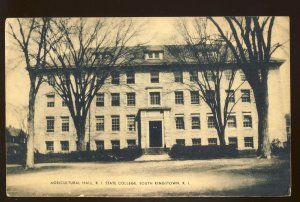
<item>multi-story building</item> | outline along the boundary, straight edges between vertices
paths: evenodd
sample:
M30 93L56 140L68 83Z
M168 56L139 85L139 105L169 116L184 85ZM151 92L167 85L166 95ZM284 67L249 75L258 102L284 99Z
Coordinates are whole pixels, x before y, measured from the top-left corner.
M86 142L90 144L91 150L124 148L133 145L137 145L144 149L151 148L170 148L173 144L196 145L208 145L219 144L218 138L211 112L208 106L199 96L195 81L200 75L194 64L181 66L174 62L171 57L163 46L151 46L145 48L139 63L132 65L123 72L118 75L113 74L107 79L91 105L86 127ZM49 84L45 83L40 88L36 103L35 128L35 147L41 152L62 152L75 151L77 138L72 118L69 113L68 108L59 96ZM225 133L226 144L235 144L238 149L256 149L258 145L258 120L253 92L245 79L242 71L238 71L235 80L234 88L243 82L242 86L236 91L232 98L232 102L238 101L231 114ZM275 130L270 130L272 134L285 132L284 124L276 124ZM277 77L278 68L273 68L269 75ZM224 85L228 82L226 74L221 81ZM226 87L223 87L222 100L226 95ZM274 110L281 117L281 112L270 107L270 111ZM280 88L272 84L273 91Z

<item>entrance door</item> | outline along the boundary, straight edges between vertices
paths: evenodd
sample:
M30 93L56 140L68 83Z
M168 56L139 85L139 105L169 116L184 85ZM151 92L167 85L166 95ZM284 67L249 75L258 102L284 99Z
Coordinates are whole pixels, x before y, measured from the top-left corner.
M149 133L150 143L150 147L162 147L162 122L160 121L149 121Z

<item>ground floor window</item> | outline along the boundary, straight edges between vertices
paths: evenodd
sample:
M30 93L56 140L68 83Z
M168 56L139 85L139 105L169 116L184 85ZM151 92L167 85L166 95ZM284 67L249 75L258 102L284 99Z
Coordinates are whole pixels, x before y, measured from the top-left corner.
M113 148L111 149L116 150L120 149L120 141L118 140L113 140L111 141L112 147Z
M128 149L129 148L131 148L136 146L136 140L134 139L130 140L127 140Z
M96 147L97 152L99 150L104 150L104 141L102 140L97 140L95 141Z
M176 139L176 144L179 145L185 146L185 139Z
M217 138L208 138L208 145L217 145Z
M61 150L64 151L69 151L69 142L67 141L62 141L60 142L61 144Z
M253 137L244 137L244 144L245 148L253 148L254 147L253 142Z
M53 141L46 141L46 150L49 152L53 152L54 150L54 145Z
M230 145L234 145L237 149L238 142L237 137L230 137L228 138L229 144Z
M195 146L200 146L201 144L201 139L199 138L196 138L192 139L192 145Z

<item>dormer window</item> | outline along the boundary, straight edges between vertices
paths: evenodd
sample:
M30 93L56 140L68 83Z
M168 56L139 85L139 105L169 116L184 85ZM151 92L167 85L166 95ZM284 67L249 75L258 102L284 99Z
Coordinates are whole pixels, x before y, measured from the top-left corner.
M146 60L149 59L163 59L163 52L157 51L151 51L153 52L148 52L145 54L145 58Z

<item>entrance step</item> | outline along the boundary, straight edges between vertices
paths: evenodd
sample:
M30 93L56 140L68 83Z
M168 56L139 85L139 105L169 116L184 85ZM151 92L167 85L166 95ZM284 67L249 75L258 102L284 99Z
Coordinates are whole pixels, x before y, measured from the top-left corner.
M133 161L136 161L140 162L153 161L166 161L171 160L171 159L167 153L163 153L165 154L157 154L155 155L145 154L138 158Z
M170 149L160 148L147 148L146 150L145 148L143 153L147 155L156 155L167 154L167 153L169 150Z

